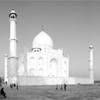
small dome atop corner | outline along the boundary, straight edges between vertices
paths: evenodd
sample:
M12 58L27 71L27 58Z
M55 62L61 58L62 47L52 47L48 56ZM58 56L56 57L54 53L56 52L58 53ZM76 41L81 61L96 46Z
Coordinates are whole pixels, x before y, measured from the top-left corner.
M93 49L93 45L91 44L90 43L89 49Z
M5 57L9 56L7 55L9 54L5 54Z

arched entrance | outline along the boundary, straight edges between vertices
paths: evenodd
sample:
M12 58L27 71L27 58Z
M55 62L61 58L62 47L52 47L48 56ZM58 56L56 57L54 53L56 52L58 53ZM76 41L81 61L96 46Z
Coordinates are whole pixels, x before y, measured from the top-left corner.
M50 65L50 76L52 76L57 77L59 72L58 73L59 69L59 65L57 59L53 58L52 60L51 58Z

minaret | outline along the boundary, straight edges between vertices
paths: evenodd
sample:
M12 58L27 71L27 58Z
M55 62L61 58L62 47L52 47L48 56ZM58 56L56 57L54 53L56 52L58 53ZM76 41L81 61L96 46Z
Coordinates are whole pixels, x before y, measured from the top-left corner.
M67 68L68 66L67 71L68 69L67 73L67 77L69 77L69 53L67 59L68 63L67 61Z
M89 71L89 75L90 79L94 79L93 74L93 46L91 44L89 47L90 58L89 62L90 64Z
M7 82L8 84L8 70L7 72L8 68L8 56L9 55L5 54L5 63L4 76L4 82Z
M10 84L17 83L17 71L18 63L17 50L17 41L18 43L16 36L16 29L17 19L17 15L15 11L13 9L9 15L10 21L9 19L10 23L10 40L9 38L10 46L10 50L9 54L10 52L9 57L9 72L8 75L9 73L8 82Z

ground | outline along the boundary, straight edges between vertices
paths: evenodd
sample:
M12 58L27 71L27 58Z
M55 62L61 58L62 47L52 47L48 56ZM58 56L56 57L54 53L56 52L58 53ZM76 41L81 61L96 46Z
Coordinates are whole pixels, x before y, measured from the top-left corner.
M56 86L19 86L19 87L18 91L16 88L11 89L9 86L4 86L4 91L6 92L7 96L8 97L4 100L100 100L100 84L96 84L92 85L69 85L68 84L67 89L66 91L62 90L60 90L60 88L61 86L57 87L59 88L58 90L56 90ZM1 96L0 98L1 100Z

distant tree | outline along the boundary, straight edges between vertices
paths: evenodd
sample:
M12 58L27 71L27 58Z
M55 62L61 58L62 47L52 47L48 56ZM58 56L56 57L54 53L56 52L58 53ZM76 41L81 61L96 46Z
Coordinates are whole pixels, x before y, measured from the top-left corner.
M95 80L94 83L100 83L100 80Z
M2 78L0 76L0 83L2 83Z
M0 88L2 85L2 78L0 76Z
M4 77L0 77L0 83L4 83Z

